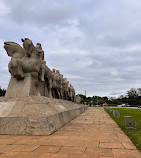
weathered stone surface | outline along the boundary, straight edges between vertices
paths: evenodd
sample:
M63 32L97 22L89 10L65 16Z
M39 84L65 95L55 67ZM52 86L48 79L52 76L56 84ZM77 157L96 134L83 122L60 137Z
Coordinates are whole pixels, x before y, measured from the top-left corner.
M74 118L80 114L88 108L84 106L84 105L58 99L49 98L41 96L28 96L30 97L8 98L4 97L0 98L0 134L10 134L31 135L49 135L57 130Z
M18 80L12 76L11 77L7 90L5 96L8 97L21 97L33 95L40 96L40 91L39 91L36 78L32 77L30 73L27 73L24 79L25 80L20 80L16 81Z
M49 67L46 65L46 61L44 59L44 52L40 43L37 43L35 47L31 39L25 38L26 39L22 39L23 44L23 48L18 44L14 42L4 42L4 47L7 53L11 58L11 59L8 65L9 72L11 73L11 77L9 85L6 93L6 97L14 97L29 96L33 95L38 96L45 96L50 98L54 98L72 101L75 102L75 90L73 87L66 78L63 78L63 75L57 70L53 69L53 71L51 71Z

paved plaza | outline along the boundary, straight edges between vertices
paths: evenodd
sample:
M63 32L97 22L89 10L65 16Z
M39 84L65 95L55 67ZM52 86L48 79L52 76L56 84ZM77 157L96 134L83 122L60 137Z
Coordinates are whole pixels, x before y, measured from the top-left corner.
M50 136L20 136L0 135L0 158L120 158L140 158L141 156L140 152L136 148L132 143L128 137L124 134L118 126L102 108L90 108L76 118L56 132Z

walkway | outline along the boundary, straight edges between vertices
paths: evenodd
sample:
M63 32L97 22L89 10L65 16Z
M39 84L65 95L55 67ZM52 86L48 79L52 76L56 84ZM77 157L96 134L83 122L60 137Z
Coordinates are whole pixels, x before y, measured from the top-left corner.
M18 158L115 158L141 158L141 154L135 147L129 139L120 129L117 125L109 116L103 109L94 108L90 108L85 112L62 128L58 131L50 136L18 136L0 135L0 158L13 158L11 157Z

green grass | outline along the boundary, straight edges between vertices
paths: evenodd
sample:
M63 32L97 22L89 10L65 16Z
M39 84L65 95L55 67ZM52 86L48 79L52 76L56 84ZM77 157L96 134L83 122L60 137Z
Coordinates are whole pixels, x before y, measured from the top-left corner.
M137 148L137 149L141 151L141 109L135 109L119 108L113 108L113 109L118 111L120 114L120 118L115 118L112 116L114 115L108 112L110 111L106 110L107 112L111 117L119 126L130 139L134 144ZM124 116L131 116L136 122L136 129L125 129L124 120Z

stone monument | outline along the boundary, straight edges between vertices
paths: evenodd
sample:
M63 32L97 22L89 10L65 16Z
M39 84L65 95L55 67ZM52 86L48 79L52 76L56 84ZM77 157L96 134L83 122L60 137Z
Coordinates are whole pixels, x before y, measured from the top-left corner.
M9 72L11 73L11 77L6 93L5 97L0 98L0 134L8 134L31 135L49 135L57 130L74 118L83 112L88 108L80 103L80 97L78 100L78 96L75 96L75 91L73 87L66 78L63 78L63 75L57 70L53 69L53 71L47 66L44 57L44 52L40 43L37 43L35 47L31 39L26 38L22 39L23 47L18 44L14 42L4 42L4 47L8 55L11 59L8 65Z
M125 126L126 129L136 129L136 121L130 116L124 116Z

